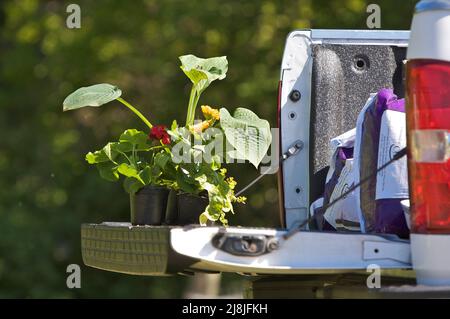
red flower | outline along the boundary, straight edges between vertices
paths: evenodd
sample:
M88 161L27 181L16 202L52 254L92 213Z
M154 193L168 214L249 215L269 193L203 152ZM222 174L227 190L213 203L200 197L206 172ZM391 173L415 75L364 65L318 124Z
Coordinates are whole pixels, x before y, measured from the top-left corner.
M150 132L149 137L153 139L157 139L159 140L163 138L164 134L168 134L166 132L166 126L162 125L156 125L154 126L153 126Z
M152 139L161 140L162 143L166 145L171 143L170 137L168 134L166 130L166 126L162 125L155 125L157 126L153 126L149 134L149 138Z
M166 132L165 134L161 140L163 144L167 145L171 143L171 141L170 137Z

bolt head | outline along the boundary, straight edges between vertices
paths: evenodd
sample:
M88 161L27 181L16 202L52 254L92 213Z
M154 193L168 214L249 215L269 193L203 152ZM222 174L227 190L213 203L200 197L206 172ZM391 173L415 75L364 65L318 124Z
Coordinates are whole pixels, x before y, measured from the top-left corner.
M300 100L301 98L301 94L298 90L294 90L290 93L289 97L291 101L296 102Z

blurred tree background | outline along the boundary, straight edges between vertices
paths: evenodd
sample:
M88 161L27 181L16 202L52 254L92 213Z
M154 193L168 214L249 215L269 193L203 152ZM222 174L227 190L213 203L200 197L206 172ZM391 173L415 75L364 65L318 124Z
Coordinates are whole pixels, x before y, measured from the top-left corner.
M245 105L276 126L276 91L285 38L290 31L301 28L341 28L366 29L366 7L371 1L356 0L234 1L211 0L205 1L158 0L124 1L104 0L86 1L2 0L0 7L0 297L40 298L119 297L131 298L182 297L190 279L185 277L156 278L131 276L106 272L82 266L82 288L70 290L66 287L66 266L73 263L82 265L80 249L80 224L84 222L127 221L129 217L129 202L121 184L108 183L100 178L96 170L85 162L84 153L100 148L110 139L115 138L126 128L135 127L145 129L140 121L117 102L100 109L90 108L62 114L62 101L70 92L81 86L105 82L116 84L123 89L125 98L137 106L156 124L170 124L172 118L184 123L190 84L179 68L178 56L190 53L203 57L226 55L230 61L227 79L213 84L202 97L201 103L232 108ZM248 193L248 204L237 208L237 214L230 218L230 224L275 227L279 226L276 176L265 178ZM396 1L380 0L382 29L409 29L415 1ZM75 2L81 6L81 29L67 29L66 24L66 6ZM230 166L230 173L238 177L238 188L251 180L258 173L249 165ZM233 293L241 289L241 277L228 273L222 281L221 294Z

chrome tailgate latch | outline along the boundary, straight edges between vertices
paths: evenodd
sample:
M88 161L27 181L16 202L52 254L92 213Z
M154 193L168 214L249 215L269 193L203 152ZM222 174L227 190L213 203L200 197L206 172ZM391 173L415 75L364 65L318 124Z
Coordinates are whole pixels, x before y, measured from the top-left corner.
M259 235L228 234L224 233L219 233L213 237L212 242L213 246L218 249L233 255L238 256L259 256L271 252L279 248L279 243L278 239L273 236Z

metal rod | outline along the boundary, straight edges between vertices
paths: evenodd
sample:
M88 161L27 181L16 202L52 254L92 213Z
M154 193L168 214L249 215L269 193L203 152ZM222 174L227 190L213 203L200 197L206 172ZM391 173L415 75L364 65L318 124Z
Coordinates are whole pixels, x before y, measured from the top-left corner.
M286 152L280 156L279 161L280 163L286 160L292 156L298 154L299 151L303 148L304 144L302 141L298 140L290 146ZM248 184L245 187L235 194L235 196L239 196L248 189L261 179L264 176L268 174L261 174L258 176Z

